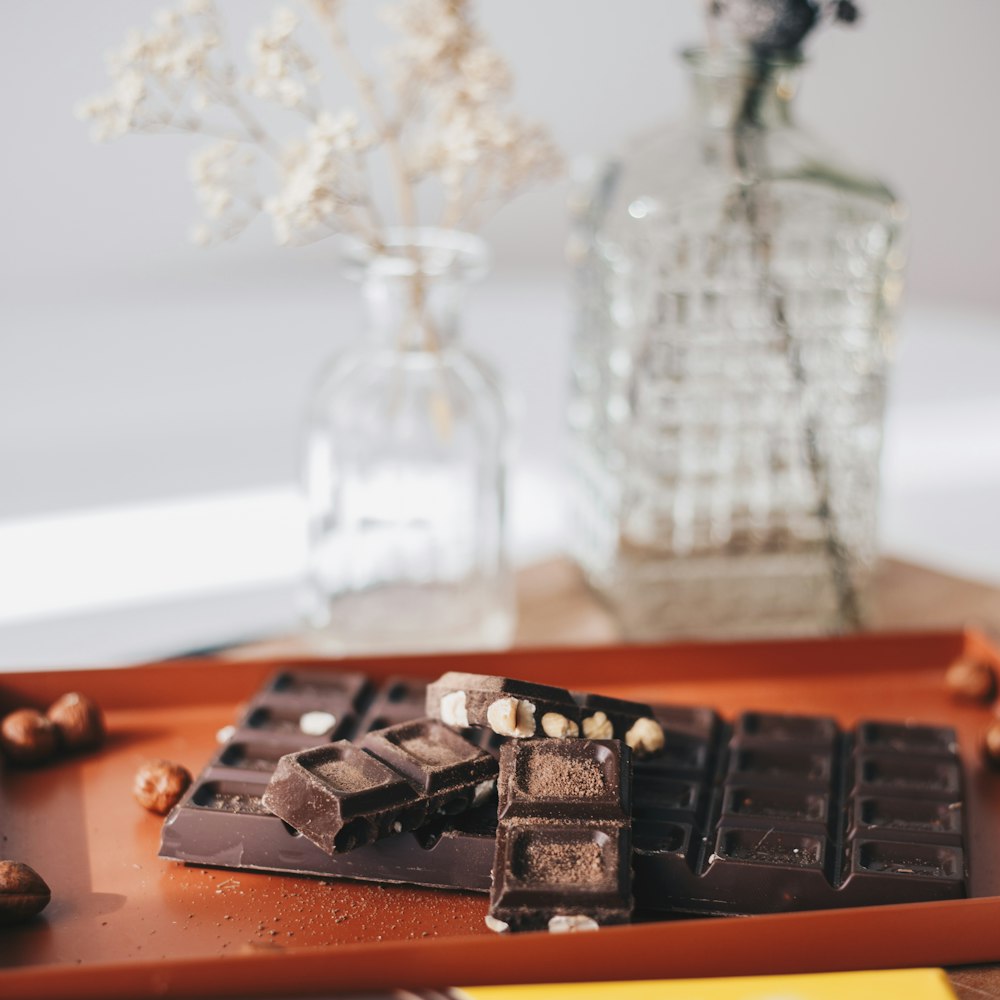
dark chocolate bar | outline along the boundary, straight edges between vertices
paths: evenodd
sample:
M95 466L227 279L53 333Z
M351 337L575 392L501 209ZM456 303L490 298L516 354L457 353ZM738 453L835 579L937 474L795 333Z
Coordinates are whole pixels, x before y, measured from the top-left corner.
M650 913L745 914L960 898L966 894L967 874L963 849L962 778L953 729L866 721L851 732L842 732L831 718L748 712L728 726L707 710L656 710L668 736L662 757L636 764L633 827L636 906Z
M580 711L569 692L560 688L494 676L454 672L448 672L427 687L426 714L458 728L487 727L504 737L525 738L546 734L546 718L549 726L559 725L559 736L579 736Z
M495 930L579 930L628 921L632 910L630 821L631 813L631 752L621 741L576 739L564 740L540 739L508 742L501 748L497 836L488 926Z
M638 758L655 756L662 751L665 739L662 725L655 719L652 707L646 704L581 692L572 692L572 696L580 708L582 736L594 739L622 739Z
M656 755L663 747L663 732L649 705L585 693L572 693L564 689L507 678L465 673L449 672L428 686L426 708L428 715L458 728L486 727L503 737L524 738L547 736L559 738L583 737L597 739L621 738L640 756Z
M454 815L486 800L493 790L498 763L492 755L468 741L438 720L423 717L365 734L359 747L345 740L287 754L279 760L262 799L262 805L329 854L349 851L393 834L416 830L438 814Z
M870 721L844 732L830 719L750 712L728 725L709 708L655 707L666 736L660 756L635 762L633 789L633 886L639 913L654 917L675 913L736 914L954 898L966 895L968 882L959 759L951 729ZM164 824L161 856L196 864L489 891L496 830L496 801L455 817L443 816L416 832L389 837L343 855L329 856L263 808L260 797L280 756L331 739L360 738L372 724L423 714L423 682L394 678L377 687L358 675L294 670L278 673L255 697L227 741ZM303 715L325 711L337 719L325 738L302 732ZM482 740L496 739L490 730L477 730Z
M347 853L330 856L267 809L261 799L279 759L287 753L312 747L333 738L362 736L372 727L383 728L385 722L423 715L425 682L392 677L378 687L359 674L284 669L270 678L248 706L217 753L165 821L162 832L160 857L201 865L353 879L485 892L489 891L496 818L495 794L488 803L455 817L441 816L415 832L389 837ZM308 731L324 726L320 736ZM333 723L320 715L334 716Z

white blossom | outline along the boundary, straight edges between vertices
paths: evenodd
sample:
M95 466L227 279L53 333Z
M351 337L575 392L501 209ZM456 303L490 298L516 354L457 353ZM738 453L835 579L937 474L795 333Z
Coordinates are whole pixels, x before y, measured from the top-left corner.
M244 83L248 91L258 98L274 101L288 108L304 108L308 94L308 84L317 82L319 76L316 65L293 37L298 24L298 16L288 7L279 7L274 11L269 25L255 29L247 46L253 71Z
M192 233L193 242L203 245L230 239L242 232L255 216L258 208L254 191L254 180L257 158L255 151L233 140L223 140L196 151L189 160L189 174L206 221L196 226Z
M177 8L157 11L149 28L131 30L120 47L107 55L110 88L78 106L77 115L91 122L95 139L108 140L133 132L191 132L214 136L214 141L191 156L190 175L204 219L191 231L194 241L205 246L238 235L262 210L270 215L280 243L301 242L345 230L379 247L383 224L371 190L370 156L385 153L403 225L417 225L417 186L436 181L445 194L444 225L468 225L481 219L483 207L501 202L532 181L554 173L560 158L546 130L521 118L507 106L513 80L505 61L489 46L471 16L471 0L397 0L383 15L398 37L389 52L388 88L379 87L350 49L342 22L343 0L310 0L309 7L329 38L334 56L357 89L361 113L347 108L335 114L323 110L317 86L322 77L319 64L298 42L299 16L288 6L277 6L267 23L250 33L244 73L227 54L221 22L213 0L181 0ZM273 137L254 112L253 101L267 101L308 120L305 132L293 139Z
M323 112L308 130L304 140L291 143L286 147L282 160L283 183L277 194L265 201L264 208L272 217L276 238L283 244L308 240L318 234L325 235L336 228L337 217L357 203L358 198L353 189L355 180L353 166L347 155L364 149L369 141L359 134L359 120L354 112L347 110L335 116Z

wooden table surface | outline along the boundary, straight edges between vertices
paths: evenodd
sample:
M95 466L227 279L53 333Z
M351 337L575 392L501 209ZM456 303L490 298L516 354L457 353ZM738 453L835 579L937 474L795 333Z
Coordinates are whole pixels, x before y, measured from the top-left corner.
M965 580L896 560L884 559L879 566L876 579L873 627L880 630L943 629L973 626L1000 639L1000 588ZM556 559L522 570L518 577L519 622L515 642L516 646L597 645L620 641L620 633L613 618L585 585L577 569L568 560ZM956 967L948 970L950 981L960 1000L980 1000L984 997L1000 999L1000 965ZM224 654L228 657L247 658L294 655L309 651L299 639L291 637L238 648Z

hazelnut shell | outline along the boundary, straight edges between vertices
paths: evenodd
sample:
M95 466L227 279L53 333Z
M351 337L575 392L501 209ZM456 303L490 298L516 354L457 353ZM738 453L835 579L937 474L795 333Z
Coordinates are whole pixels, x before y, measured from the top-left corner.
M165 760L153 760L143 764L136 774L133 787L133 795L144 808L160 815L166 815L180 799L191 783L192 777L186 768L173 762Z
M997 679L993 668L985 662L969 659L962 659L952 664L948 669L945 676L945 683L950 693L957 698L985 703L992 701L997 693Z
M983 736L983 754L987 764L993 768L1000 769L1000 718L994 718L990 723Z
M6 716L0 724L0 744L6 757L15 764L30 765L44 763L54 757L57 747L57 734L54 726L49 719L34 709L24 708L15 711Z
M19 862L0 860L0 924L22 922L41 912L49 902L51 897L50 889L41 877L29 866Z
M100 709L92 700L77 692L70 692L60 697L47 711L47 717L56 727L59 738L64 748L70 751L79 751L97 748L103 744L105 737L105 727L103 715Z

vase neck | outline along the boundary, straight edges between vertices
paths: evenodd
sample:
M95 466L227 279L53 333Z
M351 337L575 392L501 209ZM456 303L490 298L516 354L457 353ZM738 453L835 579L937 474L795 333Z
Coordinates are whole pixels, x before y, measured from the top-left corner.
M764 128L789 124L791 120L791 106L797 90L802 57L792 53L763 57L737 50L696 49L685 52L684 57L692 77L695 105L702 124L715 128L758 127Z
M465 285L453 278L417 274L407 277L388 278L380 274L371 274L364 279L362 287L368 310L368 334L378 345L408 351L434 351L455 344L459 333L459 312Z
M436 351L455 343L459 332L459 313L466 285L484 274L489 262L485 244L477 237L444 229L390 230L380 247L352 244L346 255L348 276L360 281L368 308L368 328L371 338L380 345L407 351Z

